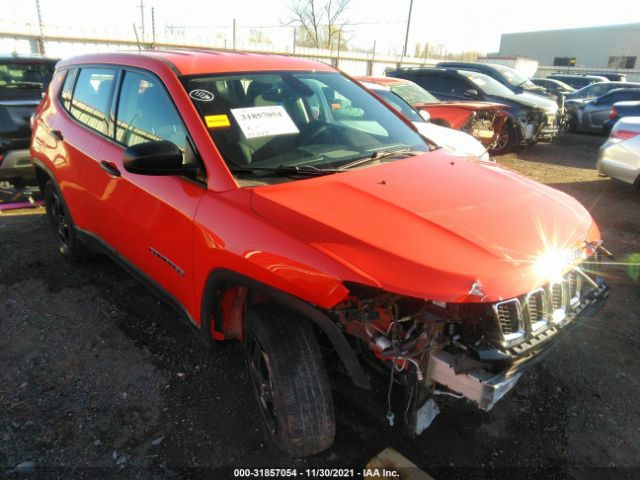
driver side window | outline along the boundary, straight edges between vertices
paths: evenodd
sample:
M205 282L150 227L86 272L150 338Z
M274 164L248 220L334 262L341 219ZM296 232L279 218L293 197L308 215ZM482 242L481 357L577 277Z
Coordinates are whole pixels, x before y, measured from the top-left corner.
M184 154L189 151L187 141L187 130L169 97L163 85L155 78L138 72L127 71L122 84L117 110L116 133L116 141L126 146L150 141L167 140L177 145Z

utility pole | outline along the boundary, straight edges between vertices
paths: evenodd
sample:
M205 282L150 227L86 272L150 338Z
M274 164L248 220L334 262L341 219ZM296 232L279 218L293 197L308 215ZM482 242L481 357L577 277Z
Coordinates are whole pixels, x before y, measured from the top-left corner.
M156 32L155 13L155 7L152 6L151 10L152 26L152 43L155 48L156 36Z
M39 29L39 33L40 33L38 41L38 53L41 55L45 55L45 47L43 35L43 24L41 12L40 1L36 0L36 7L38 19Z
M292 54L296 55L295 54L296 45L297 39L296 40L297 33L297 29L295 26L293 29L293 45Z
M232 43L232 49L235 50L236 48L236 20L234 17L233 22Z
M145 39L145 32L144 11L144 1L140 0L140 5L137 7L140 8L141 18L141 39L143 43Z
M401 63L403 59L407 54L407 46L409 33L412 10L413 0L410 0L410 4L408 16L406 29L405 40L402 54L401 59Z

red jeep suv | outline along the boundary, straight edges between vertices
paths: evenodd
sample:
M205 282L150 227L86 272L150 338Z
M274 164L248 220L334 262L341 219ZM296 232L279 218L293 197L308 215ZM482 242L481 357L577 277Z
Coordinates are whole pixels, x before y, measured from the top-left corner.
M438 414L437 397L443 394L465 397L487 411L514 385L524 369L603 304L609 289L598 274L600 257L605 254L598 229L587 211L573 198L492 163L441 148L419 135L410 122L355 82L325 64L290 57L213 51L146 52L91 55L61 61L35 119L31 150L38 182L45 196L47 214L61 254L71 261L83 260L89 249L105 252L176 307L207 339L243 341L247 346L250 377L265 430L278 446L295 457L318 452L331 446L335 431L332 395L320 345L330 346L357 387L371 390L371 374L384 374L390 390L406 390L404 404L394 416L410 435L420 434ZM394 424L392 402L380 411Z

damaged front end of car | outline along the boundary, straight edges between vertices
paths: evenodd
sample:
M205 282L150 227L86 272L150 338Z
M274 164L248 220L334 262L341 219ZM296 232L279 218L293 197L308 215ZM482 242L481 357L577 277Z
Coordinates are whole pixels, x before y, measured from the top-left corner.
M398 295L358 284L345 284L350 292L349 298L332 309L330 313L339 323L345 334L353 339L354 348L380 370L390 375L387 418L390 424L400 420L406 432L413 436L421 434L440 412L436 398L443 395L468 400L487 412L516 384L525 369L540 360L573 326L578 325L598 311L608 296L608 287L601 276L601 258L609 254L600 243L586 243L556 265L549 265L546 257L541 258L535 267L547 281L536 288L516 297L486 303L481 281L472 284L463 302L441 302ZM390 399L393 384L402 384L405 392L402 410L399 415L393 414ZM550 255L551 260L558 260L558 256Z
M550 142L557 134L559 129L558 124L557 111L554 111L536 108L524 111L517 118L517 124L522 144L531 144L539 141L546 142Z

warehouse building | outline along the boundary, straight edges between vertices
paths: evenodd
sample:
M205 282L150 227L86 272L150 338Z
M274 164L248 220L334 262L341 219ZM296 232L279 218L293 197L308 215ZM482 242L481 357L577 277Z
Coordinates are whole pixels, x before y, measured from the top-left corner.
M523 56L537 60L542 65L562 67L575 67L621 69L640 69L640 23L631 24L615 25L570 29L502 34L499 56L503 57L514 56Z

